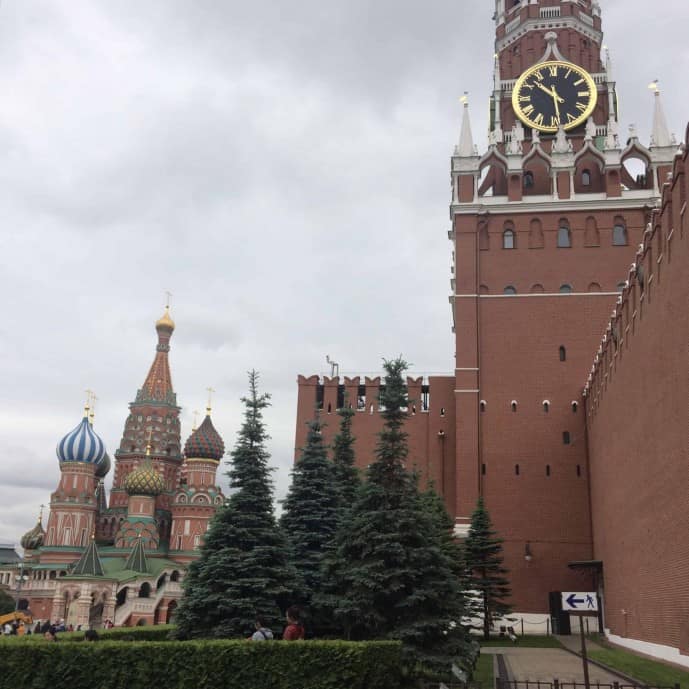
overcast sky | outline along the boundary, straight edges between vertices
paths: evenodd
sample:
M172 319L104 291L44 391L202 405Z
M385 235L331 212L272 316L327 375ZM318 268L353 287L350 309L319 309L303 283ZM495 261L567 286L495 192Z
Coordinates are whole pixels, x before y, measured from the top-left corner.
M286 491L294 447L297 374L327 373L326 354L340 363L341 374L379 372L381 359L403 353L417 374L452 371L454 347L450 327L449 157L459 134L460 94L471 92L473 130L483 151L493 52L493 3L489 0L290 0L227 0L4 0L0 6L0 292L0 542L17 543L59 482L55 443L80 420L86 387L98 393L96 428L112 455L119 443L128 405L145 378L155 351L154 322L162 313L166 288L173 292L172 314L177 324L170 355L173 381L182 411L183 442L191 430L192 410L205 407L205 387L215 387L214 422L230 448L240 422L247 370L256 367L274 403L267 415L278 498ZM689 116L686 76L689 72L687 0L602 0L606 40L614 60L622 110L622 132L633 122L647 143L653 103L648 81L660 78L668 121L680 137Z

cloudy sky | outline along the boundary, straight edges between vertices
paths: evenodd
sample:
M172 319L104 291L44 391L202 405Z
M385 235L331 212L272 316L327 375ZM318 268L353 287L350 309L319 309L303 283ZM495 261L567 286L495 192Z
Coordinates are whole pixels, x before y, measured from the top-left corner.
M460 94L470 91L474 132L483 150L493 50L492 2L469 0L291 0L227 0L2 0L0 7L0 295L0 542L16 543L60 479L54 444L79 421L87 387L98 394L96 426L112 454L118 445L127 410L152 361L155 344L154 320L162 314L165 290L170 290L177 329L172 340L171 365L187 437L194 409L203 409L206 387L215 387L214 420L230 446L239 424L247 370L256 367L274 404L267 415L278 497L284 495L293 454L297 374L327 373L326 354L339 362L342 374L379 372L381 359L403 353L417 374L452 371L453 346L448 302L451 246L448 241L449 157L459 132ZM606 40L614 59L625 127L633 121L647 142L653 110L648 81L660 78L668 121L679 136L689 116L687 27L689 8L685 0L602 0Z

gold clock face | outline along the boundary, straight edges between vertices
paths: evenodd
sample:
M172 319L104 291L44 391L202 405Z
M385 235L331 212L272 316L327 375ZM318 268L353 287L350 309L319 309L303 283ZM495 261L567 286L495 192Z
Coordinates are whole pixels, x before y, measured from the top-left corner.
M555 133L561 124L567 131L575 128L586 122L595 108L597 101L597 86L588 72L572 63L556 61L549 61L536 64L523 73L516 82L513 90L512 101L515 112L521 121L529 127L548 133Z

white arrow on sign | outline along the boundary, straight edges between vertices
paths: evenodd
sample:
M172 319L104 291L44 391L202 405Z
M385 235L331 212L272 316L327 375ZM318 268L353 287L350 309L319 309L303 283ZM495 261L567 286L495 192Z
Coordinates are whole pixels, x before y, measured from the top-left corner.
M596 592L561 592L562 602L562 610L566 612L598 612L598 600Z

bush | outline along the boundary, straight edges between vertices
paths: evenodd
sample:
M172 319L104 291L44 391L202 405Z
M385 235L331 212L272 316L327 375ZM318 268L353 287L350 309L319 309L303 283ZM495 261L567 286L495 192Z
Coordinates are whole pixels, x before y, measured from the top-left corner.
M191 686L200 689L247 689L398 689L400 685L401 644L394 642L375 642L311 641L291 643L278 641L255 643L244 641L211 641L128 643L117 641L101 641L94 643L79 643L66 640L57 643L3 644L0 678L0 689L92 689L95 685L100 689L146 689L164 685L166 689L186 689Z
M108 629L96 629L101 641L170 641L170 632L175 629L175 625L157 625L144 627L115 627ZM42 633L20 636L0 636L0 643L18 643L34 641L45 642ZM83 641L85 632L79 631L77 632L58 632L58 641Z

